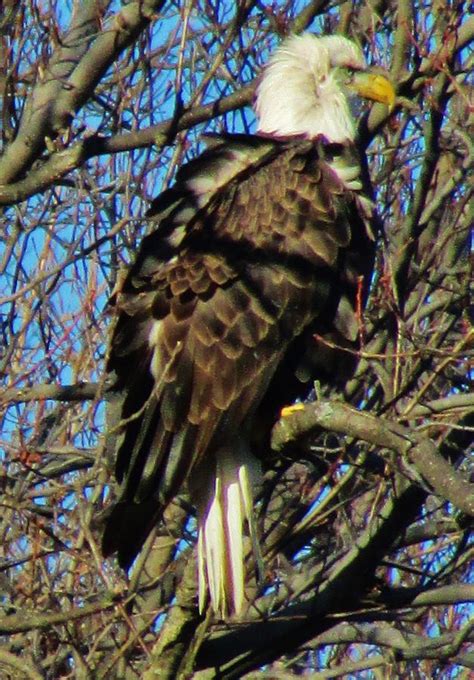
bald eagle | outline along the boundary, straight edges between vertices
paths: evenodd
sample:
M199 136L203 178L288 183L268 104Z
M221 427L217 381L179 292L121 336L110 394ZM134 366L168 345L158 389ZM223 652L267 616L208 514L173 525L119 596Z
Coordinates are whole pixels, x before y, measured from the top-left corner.
M199 604L202 611L209 595L212 608L220 617L241 612L245 603L245 530L250 534L254 551L258 553L253 504L254 487L260 476L258 457L265 449L271 428L283 405L308 393L315 376L335 380L343 359L341 354L332 365L317 336L329 338L337 346L356 348L358 335L356 300L361 284L365 292L370 279L374 256L373 203L364 191L349 98L353 93L392 106L395 92L386 78L368 72L361 50L346 37L304 35L287 38L273 55L261 78L256 95L257 135L229 134L214 138L205 153L180 168L174 184L154 201L148 214L156 228L146 237L116 299L117 315L108 364L116 393L121 395L121 426L117 444L116 477L121 486L120 497L108 518L103 540L104 555L118 552L119 563L127 569L171 501L183 489L187 489L197 511Z

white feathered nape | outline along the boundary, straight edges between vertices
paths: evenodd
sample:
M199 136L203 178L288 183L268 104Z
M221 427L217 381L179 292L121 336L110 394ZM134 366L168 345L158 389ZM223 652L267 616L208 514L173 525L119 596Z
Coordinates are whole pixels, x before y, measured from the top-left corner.
M307 33L299 36L293 36L284 41L274 54L264 72L258 88L255 108L258 119L258 132L278 136L303 135L312 140L321 134L330 142L354 141L355 127L346 97L337 81L336 68L341 67L363 70L366 66L362 52L353 42L342 36L328 36L318 37Z

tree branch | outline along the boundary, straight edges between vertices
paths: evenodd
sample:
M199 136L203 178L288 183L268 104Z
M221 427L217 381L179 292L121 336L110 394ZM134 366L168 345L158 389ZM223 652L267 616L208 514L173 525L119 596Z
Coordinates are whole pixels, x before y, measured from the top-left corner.
M88 605L64 611L51 613L37 613L31 612L0 617L0 634L5 635L22 632L47 628L54 625L80 619L105 610L115 607L117 602L109 598L105 599L92 605Z
M66 87L67 78L83 55L87 52L91 36L97 32L99 15L98 0L87 0L75 6L70 29L67 35L53 53L46 68L39 72L39 80L29 96L22 116L19 130L15 139L6 149L0 161L0 184L8 184L26 170L44 147L45 137L54 133L55 123L58 128L58 121L54 111L61 90Z
M320 428L357 438L379 447L387 448L396 452L402 460L410 463L438 496L449 501L466 514L474 517L474 486L467 481L439 454L435 445L431 440L397 423L356 410L340 402L322 400L304 405L290 415L281 418L274 428L272 436L272 448L280 452L287 444L294 441L303 434L308 435L314 430Z
M87 38L97 31L99 15L99 3L93 0L79 4L70 30L63 42L64 47L53 54L48 69L47 76L36 85L30 97L17 137L7 149L0 163L0 185L10 183L27 170L44 147L46 136L53 136L71 120L74 113L86 102L109 67L124 49L135 42L139 34L148 26L154 15L164 5L164 0L145 0L141 2L133 2L121 8L107 29L100 33L90 48ZM82 155L76 151L78 165ZM53 175L51 181L58 178Z
M98 396L99 390L99 383L77 383L70 385L38 384L32 387L18 388L10 388L0 392L0 403L19 403L42 400L52 400L64 402L71 401L78 401L93 400Z

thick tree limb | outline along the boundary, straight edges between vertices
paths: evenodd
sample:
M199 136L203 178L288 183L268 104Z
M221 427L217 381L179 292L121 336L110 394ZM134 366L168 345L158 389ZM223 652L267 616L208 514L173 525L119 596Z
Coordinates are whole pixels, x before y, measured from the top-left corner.
M57 45L46 69L39 73L38 81L28 98L21 120L21 124L16 138L7 148L0 162L0 184L7 184L19 176L24 170L28 168L44 146L46 137L54 134L54 121L59 122L54 110L61 91L66 85L67 79L78 62L87 51L92 35L97 32L99 16L98 0L88 0L76 6L69 31L61 46Z
M0 403L21 403L31 401L44 400L67 401L80 401L91 400L97 397L99 388L99 383L78 383L70 385L39 384L32 387L18 388L10 388L0 392Z
M154 15L163 6L163 0L133 2L121 8L108 28L100 33L92 45L88 39L97 31L100 16L99 3L93 0L77 4L71 28L63 42L63 47L56 50L51 59L45 77L38 82L29 98L17 137L7 149L0 163L0 184L7 184L13 181L29 168L44 147L46 136L55 137L58 131L88 99L103 75L121 52L135 41L140 33L148 26Z
M320 428L357 438L379 447L387 448L396 452L402 460L412 465L423 479L433 490L435 494L449 501L467 515L474 516L474 486L467 481L439 454L435 445L431 440L397 423L358 411L342 403L323 400L305 405L290 415L280 419L273 431L272 446L276 451L281 451L288 443L293 441L303 434L308 434L313 430Z

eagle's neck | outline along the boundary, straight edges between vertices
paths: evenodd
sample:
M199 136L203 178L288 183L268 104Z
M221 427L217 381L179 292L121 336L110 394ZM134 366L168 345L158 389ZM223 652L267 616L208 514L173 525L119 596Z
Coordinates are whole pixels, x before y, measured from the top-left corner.
M295 37L285 43L275 54L264 73L258 89L255 109L259 121L258 132L278 136L303 135L311 140L323 135L330 142L340 142L353 141L355 136L355 127L346 97L337 81L337 70L331 66L331 54L321 41L315 41L312 35Z

